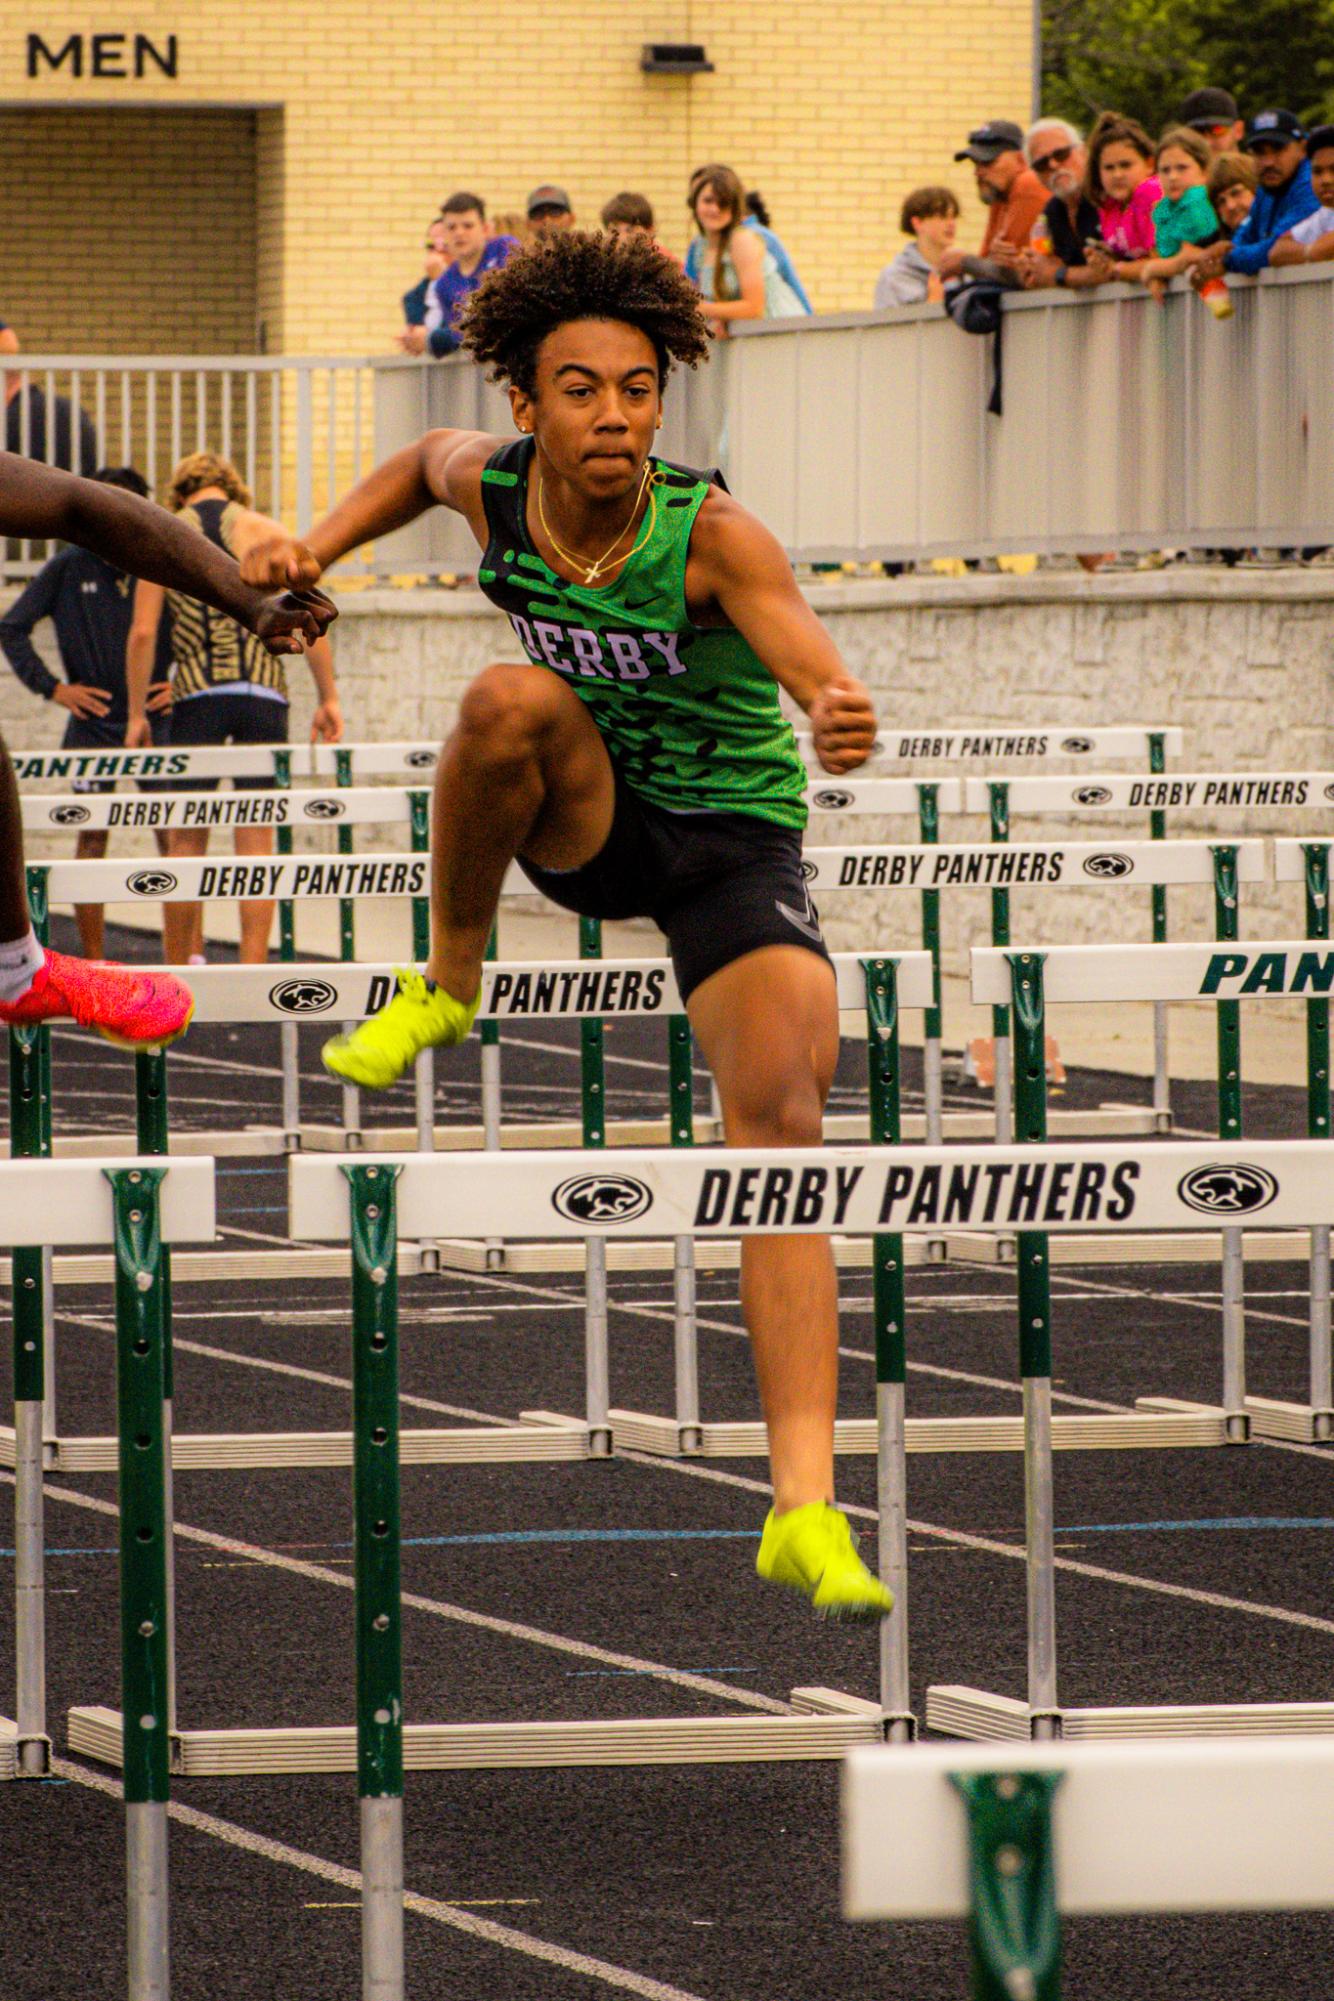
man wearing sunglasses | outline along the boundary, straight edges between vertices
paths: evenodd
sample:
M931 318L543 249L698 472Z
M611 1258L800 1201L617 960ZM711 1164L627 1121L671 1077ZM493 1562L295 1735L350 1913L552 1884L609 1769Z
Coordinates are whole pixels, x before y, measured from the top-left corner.
M1320 207L1306 154L1305 131L1296 116L1286 109L1266 109L1248 121L1240 147L1253 158L1259 183L1256 199L1230 243L1211 246L1191 269L1191 282L1198 288L1226 270L1254 276L1268 265L1272 246Z
M969 133L967 145L954 156L956 161L969 160L973 165L979 199L990 209L979 256L956 249L946 251L939 265L939 277L947 283L965 276L989 278L1002 283L1018 284L1017 261L1047 200L1047 192L1025 160L1020 126L1005 120L993 120Z
M1045 119L1030 128L1025 144L1026 155L1035 175L1049 194L1038 229L1019 257L1017 269L1022 283L1029 289L1057 286L1089 290L1101 281L1087 262L1085 244L1100 239L1099 211L1084 193L1087 153L1081 136L1074 127L1061 119Z

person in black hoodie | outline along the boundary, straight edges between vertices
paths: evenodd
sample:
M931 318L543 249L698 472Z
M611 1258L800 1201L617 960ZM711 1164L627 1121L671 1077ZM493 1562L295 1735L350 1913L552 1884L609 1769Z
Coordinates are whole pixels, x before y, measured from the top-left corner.
M91 550L67 544L43 566L0 621L0 648L19 679L37 696L68 711L62 749L119 749L124 743L127 714L125 656L133 605L134 579ZM99 960L104 954L104 914L102 905L76 905L76 917L84 956ZM91 478L146 498L148 485L134 467L102 467ZM50 672L32 640L33 630L48 617L53 623L64 679ZM75 852L79 859L101 858L107 853L108 837L104 829L80 831ZM153 667L153 681L165 683L170 673L170 633L164 630ZM114 792L115 779L74 780L75 791Z

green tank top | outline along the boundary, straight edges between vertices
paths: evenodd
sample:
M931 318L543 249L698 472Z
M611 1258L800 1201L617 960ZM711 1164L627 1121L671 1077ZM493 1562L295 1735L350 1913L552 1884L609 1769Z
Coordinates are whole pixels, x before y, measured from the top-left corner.
M612 758L633 790L667 811L743 813L797 830L805 826L806 774L773 677L736 629L700 630L689 620L683 588L692 526L711 485L710 475L653 459L652 532L613 585L591 589L559 579L537 554L526 531L525 498L535 441L525 436L497 450L480 475L489 537L477 578L484 593L507 614L528 660L561 674L590 709Z

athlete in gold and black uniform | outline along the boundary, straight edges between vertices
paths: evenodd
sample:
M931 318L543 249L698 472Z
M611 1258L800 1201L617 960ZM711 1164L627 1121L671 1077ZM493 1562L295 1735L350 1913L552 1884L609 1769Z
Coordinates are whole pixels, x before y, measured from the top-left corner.
M281 745L288 739L288 693L284 661L269 654L242 625L182 592L140 582L137 588L127 656L129 712L126 741L131 747L148 740L150 710L169 705L172 746ZM245 551L250 493L234 465L217 454L197 452L179 463L173 474L167 504L189 524L227 554L239 558ZM343 731L328 641L320 639L307 654L319 697L311 740L336 742ZM164 904L164 949L169 962L186 963L202 958L202 909L198 903ZM266 899L241 902L241 961L262 962L267 956L274 905ZM169 618L173 666L170 686L155 697L149 694L146 664L152 657L165 610ZM208 830L182 827L168 833L169 852L182 858L207 852ZM234 839L237 855L263 855L272 852L272 831L265 827L237 827ZM179 781L179 790L213 791L220 781L214 777ZM239 790L272 787L272 777L233 780Z

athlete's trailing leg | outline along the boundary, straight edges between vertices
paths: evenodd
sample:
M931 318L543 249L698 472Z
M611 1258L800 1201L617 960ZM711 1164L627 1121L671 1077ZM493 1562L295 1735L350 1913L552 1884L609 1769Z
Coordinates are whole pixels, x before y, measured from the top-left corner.
M615 794L611 764L597 725L573 691L543 667L497 664L479 674L462 698L457 723L436 769L432 829L432 945L425 976L400 974L398 991L384 1009L346 1038L336 1038L325 1046L325 1063L335 1073L368 1088L382 1088L401 1077L423 1047L458 1043L468 1034L479 1001L483 960L506 871L517 854L553 871L579 869L602 850L611 828Z
M5 743L0 737L0 1023L18 1025L64 1018L97 1028L111 1040L138 1045L168 1043L184 1031L194 1008L190 992L173 978L72 958L43 948L36 939L28 906L20 805L14 769Z
M833 1445L838 1366L837 1285L831 1247L827 1236L747 1236L742 1243L741 1296L768 1431L774 1502L758 1556L761 1575L802 1590L829 1617L879 1617L890 1611L892 1596L860 1561L845 1518L834 1506ZM823 1108L837 1063L839 1036L836 987L829 961L800 947L772 946L747 953L701 983L689 998L689 1019L717 1081L728 1145L749 1148L820 1146Z

